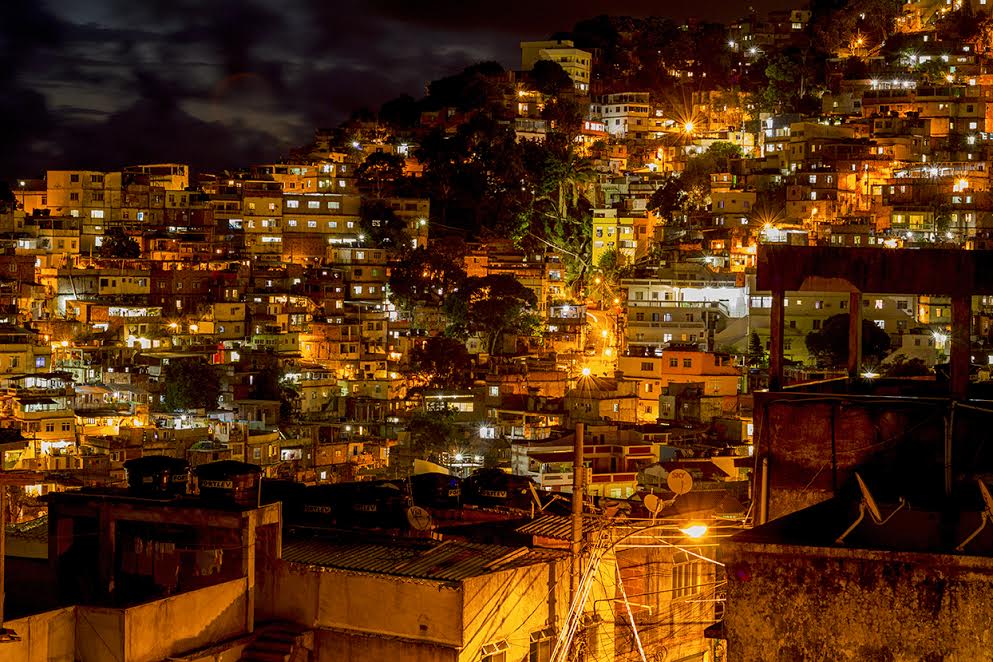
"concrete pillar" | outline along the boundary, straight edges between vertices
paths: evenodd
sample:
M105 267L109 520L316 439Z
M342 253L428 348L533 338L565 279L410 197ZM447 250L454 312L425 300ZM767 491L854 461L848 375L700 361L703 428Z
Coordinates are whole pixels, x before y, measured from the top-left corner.
M116 527L110 509L106 504L102 504L99 509L98 516L98 529L100 556L98 563L99 590L108 594L113 594L115 587Z
M851 292L849 302L849 332L848 355L848 375L850 380L860 379L862 364L862 294L858 292Z
M257 520L260 510L248 511L244 524L243 540L245 545L245 552L243 564L243 570L246 575L246 603L245 624L248 632L254 632L256 589L256 572Z
M783 383L783 362L785 315L784 305L785 291L773 291L772 296L770 319L769 378L769 391L776 391L781 390Z
M971 297L967 295L952 297L952 327L950 341L950 368L951 396L956 399L966 399L968 395L971 342Z

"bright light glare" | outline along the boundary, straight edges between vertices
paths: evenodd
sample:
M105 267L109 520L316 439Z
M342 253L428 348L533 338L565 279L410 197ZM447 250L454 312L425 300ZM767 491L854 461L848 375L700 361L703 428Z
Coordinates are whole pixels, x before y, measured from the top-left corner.
M681 532L687 536L694 539L698 539L704 536L708 531L708 526L700 524L694 524L696 525L691 525L685 528L680 529Z
M685 123L684 127L684 131L687 133L692 133L694 129L694 123L691 121L689 121Z
M582 376L587 377L591 376L591 370L589 367L585 367L581 369Z

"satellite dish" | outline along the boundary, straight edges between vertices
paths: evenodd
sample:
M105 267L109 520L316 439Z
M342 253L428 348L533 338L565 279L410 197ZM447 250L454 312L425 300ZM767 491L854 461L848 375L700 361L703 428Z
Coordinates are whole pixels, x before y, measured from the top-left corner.
M653 494L646 494L643 499L643 504L648 511L654 515L658 513L662 507L662 502L660 498Z
M680 469L675 469L669 473L667 479L667 486L673 492L678 495L682 495L687 493L692 489L693 483L692 477L686 470Z
M430 529L432 525L432 519L430 513L424 508L417 506L412 506L407 509L406 514L408 522L413 529L419 531L425 531Z
M878 506L867 486L859 474L856 471L855 475L859 488L862 494L863 503L869 512L872 518L877 524L881 522L883 518Z
M981 515L981 521L980 526L961 543L956 547L956 551L963 551L966 545L974 539L986 526L993 518L993 498L988 488L981 478L976 480L984 503L984 509Z
M836 539L836 543L842 544L847 536L860 524L868 511L874 523L878 526L883 525L905 506L906 503L902 496L899 500L899 504L896 509L892 511L888 517L884 518L875 500L864 481L859 474L855 471L855 477L861 493L862 497L859 504L859 515L849 528Z

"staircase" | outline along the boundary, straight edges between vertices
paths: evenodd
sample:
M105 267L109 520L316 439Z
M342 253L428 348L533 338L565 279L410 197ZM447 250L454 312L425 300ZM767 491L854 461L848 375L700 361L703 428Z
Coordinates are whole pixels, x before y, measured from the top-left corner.
M311 662L314 645L314 632L294 623L277 622L267 624L256 629L254 640L244 650L240 658L240 662Z

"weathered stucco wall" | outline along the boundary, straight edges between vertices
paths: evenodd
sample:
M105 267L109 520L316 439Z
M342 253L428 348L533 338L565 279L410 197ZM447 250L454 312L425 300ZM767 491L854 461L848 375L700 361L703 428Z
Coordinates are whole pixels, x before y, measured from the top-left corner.
M477 662L480 658L481 649L486 644L504 641L510 646L506 655L507 660L527 660L531 634L550 627L560 629L569 611L570 585L570 561L564 559L491 573L464 581L465 608L463 612L463 625L465 632L465 645L459 657L460 662ZM616 593L615 563L612 556L608 556L600 566L588 599L585 612L597 611L602 621L597 632L600 645L597 660L608 660L613 658L613 616L611 599Z
M76 659L82 662L125 662L124 611L120 609L89 607L76 607L75 639Z
M993 560L974 557L881 552L853 549L811 548L729 543L722 553L728 565L728 609L726 617L729 662L793 662L809 660L896 662L990 660L993 649Z
M131 662L156 662L173 655L219 643L247 632L247 579L239 579L126 609L124 622L126 661Z
M404 638L457 647L462 645L462 599L460 590L437 582L413 581L401 578L324 570L297 564L277 562L265 583L261 585L257 603L263 610L259 620L277 618L291 620L307 626Z
M384 662L392 660L402 660L406 662L456 662L458 654L454 648L437 644L410 641L401 639L328 630L317 630L315 642L316 662L335 662L347 660L351 662Z
M6 662L72 662L77 659L75 653L75 636L76 621L75 608L69 607L6 622L5 627L12 629L21 637L21 641L0 644L0 658Z
M886 463L896 476L905 468L919 474L922 467L930 465L940 466L943 451L946 404L922 401L882 401L878 399L856 397L818 400L818 394L756 393L756 456L769 459L768 522L835 496L858 466L874 462ZM958 414L955 439L967 444L970 432L965 414ZM756 471L755 494L761 494L761 471ZM942 475L940 467L934 477L939 487Z

